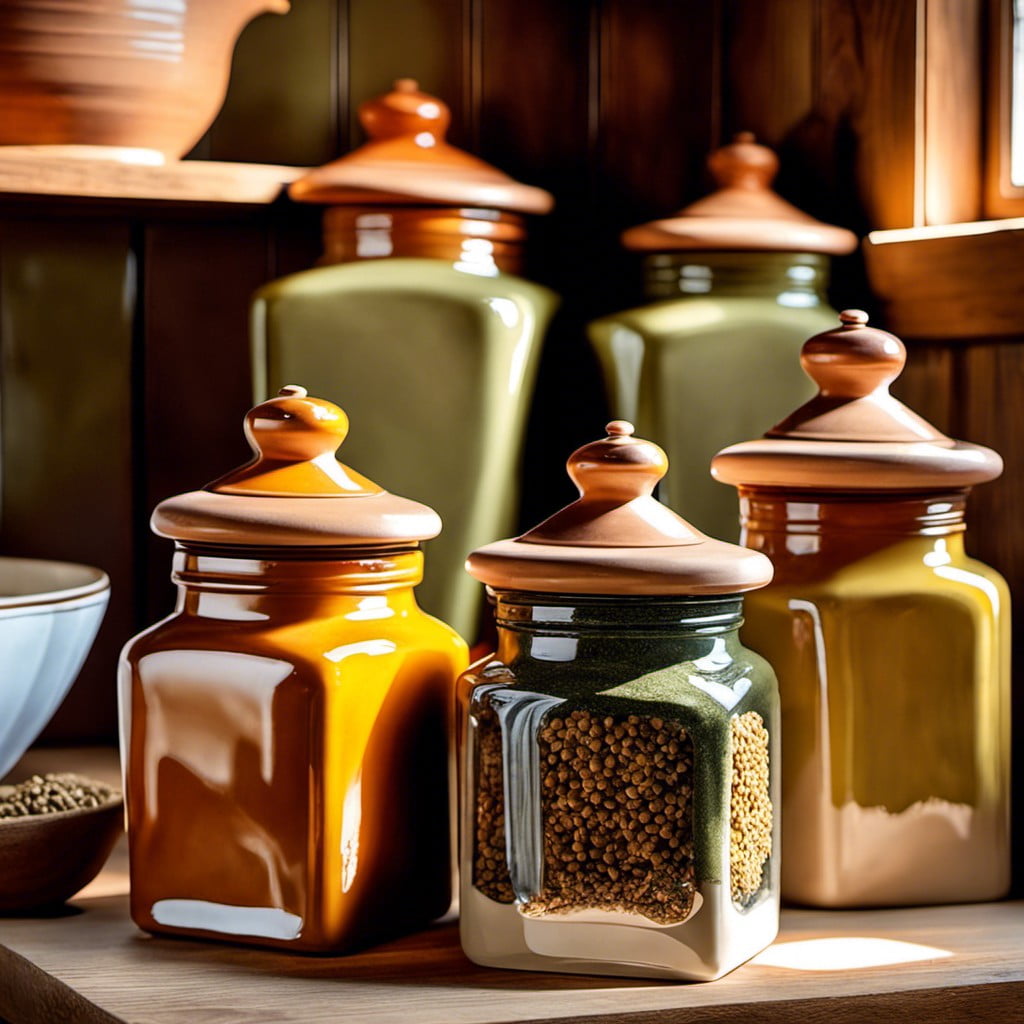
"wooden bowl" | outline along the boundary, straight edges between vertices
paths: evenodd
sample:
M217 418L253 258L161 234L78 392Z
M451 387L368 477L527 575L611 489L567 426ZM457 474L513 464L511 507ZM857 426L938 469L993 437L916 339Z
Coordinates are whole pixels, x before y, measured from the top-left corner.
M116 791L101 806L52 813L0 819L0 914L8 914L60 904L75 894L99 873L123 830L123 799Z

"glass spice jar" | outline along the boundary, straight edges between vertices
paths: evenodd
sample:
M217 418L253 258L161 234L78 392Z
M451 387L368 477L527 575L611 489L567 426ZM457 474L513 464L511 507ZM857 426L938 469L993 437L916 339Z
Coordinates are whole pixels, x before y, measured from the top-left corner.
M580 448L567 463L581 498L517 540L497 542L471 554L466 567L493 595L498 633L497 652L472 666L458 682L461 735L461 939L468 957L480 964L509 968L705 980L721 976L769 945L778 928L777 787L778 702L772 668L738 641L743 592L763 585L771 578L771 563L760 555L703 536L650 496L668 466L660 447L632 437L630 424L613 422L605 439Z
M778 672L784 718L782 895L796 902L827 907L925 904L989 900L1005 895L1009 884L1009 592L1000 574L964 553L965 505L970 486L998 477L1003 463L990 449L951 440L889 395L888 387L904 367L905 349L894 335L867 327L867 315L852 309L839 315L842 326L807 340L801 362L821 393L759 439L732 446L714 457L712 474L739 489L743 544L772 558L775 580L747 601L744 641L769 658Z
M120 666L121 739L130 853L132 919L145 930L319 952L340 952L425 925L449 909L453 863L449 822L450 733L455 678L467 662L466 646L453 630L419 610L413 589L423 575L418 542L438 533L440 521L432 509L388 493L337 461L333 453L347 433L348 419L338 407L289 387L248 413L245 430L257 457L203 489L163 501L152 515L154 532L176 540L173 577L179 591L176 612L127 644Z
M773 422L814 393L795 363L802 343L812 333L826 328L836 318L826 299L830 255L848 254L857 244L852 232L816 220L783 200L770 186L780 166L776 154L745 132L711 154L707 162L717 190L671 216L626 230L621 239L627 248L643 253L646 305L602 317L589 325L588 334L601 364L612 412L635 423L640 431L667 447L672 465L658 491L660 499L707 533L735 541L737 534L733 495L708 477L707 464L718 449L745 438L763 422Z

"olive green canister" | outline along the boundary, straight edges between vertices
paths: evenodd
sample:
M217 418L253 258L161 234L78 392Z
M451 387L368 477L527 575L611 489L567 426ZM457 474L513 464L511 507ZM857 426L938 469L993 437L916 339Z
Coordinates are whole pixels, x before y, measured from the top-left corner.
M661 499L705 532L735 540L738 532L734 498L728 489L708 478L707 466L717 450L745 438L813 395L813 389L798 367L799 350L807 336L834 324L835 314L826 300L830 255L852 252L857 242L852 232L814 220L782 199L770 187L778 168L778 158L746 132L710 155L708 165L718 189L673 216L626 230L622 239L626 248L643 253L645 305L593 321L587 331L600 362L613 414L635 422L638 430L665 446L672 464L659 492Z
M253 368L257 401L294 378L314 382L318 393L344 406L362 428L351 453L352 460L374 465L380 483L393 492L411 494L438 510L445 524L444 533L425 547L425 577L419 591L425 609L451 624L472 643L482 608L483 589L463 572L465 552L513 529L517 507L518 465L545 329L558 300L553 292L521 277L527 235L525 215L547 213L553 202L548 192L522 183L444 140L451 115L443 101L420 91L416 82L403 78L387 93L363 104L358 115L369 140L338 160L308 173L289 188L292 199L324 205L322 265L275 281L258 291L252 309Z

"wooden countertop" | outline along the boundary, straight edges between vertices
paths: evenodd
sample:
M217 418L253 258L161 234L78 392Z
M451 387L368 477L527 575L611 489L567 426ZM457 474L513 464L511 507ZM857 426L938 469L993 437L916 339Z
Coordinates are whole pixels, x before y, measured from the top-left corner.
M371 1024L487 1024L494 1022L565 1022L569 1024L675 1024L679 1022L844 1022L904 1019L910 1024L972 1020L1016 1021L1024 1018L1024 902L864 912L784 911L780 940L755 960L715 983L679 984L494 970L475 967L462 956L455 924L448 924L348 957L304 957L210 943L154 938L139 932L128 918L124 853L119 849L100 877L71 903L63 916L0 920L0 1016L14 1024L51 1024L56 1021L211 1024L350 1021ZM89 774L111 776L112 753L43 751L32 752L15 773L74 768Z

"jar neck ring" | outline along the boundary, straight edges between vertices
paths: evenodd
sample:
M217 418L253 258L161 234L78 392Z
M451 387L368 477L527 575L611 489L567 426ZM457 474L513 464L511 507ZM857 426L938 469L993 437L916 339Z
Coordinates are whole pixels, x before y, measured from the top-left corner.
M819 254L801 253L718 252L685 251L647 254L643 262L645 295L651 300L710 297L726 295L755 298L773 298L780 305L798 308L811 308L824 304L829 275L829 258Z
M967 489L943 493L881 492L819 492L747 487L739 486L740 521L746 535L855 535L860 538L902 536L940 537L964 533Z
M526 233L524 218L519 215L496 210L466 207L379 205L346 205L326 208L323 219L324 247L321 265L389 258L425 258L441 260L467 272L489 277L502 272L517 274L522 270Z
M736 631L742 623L742 595L688 597L676 596L630 596L568 595L489 590L498 630L525 634L564 635L590 634L669 637L718 635Z
M423 556L421 551L409 547L377 550L355 549L236 548L230 549L178 543L174 554L171 580L188 591L207 591L245 595L276 593L285 594L375 594L414 586L422 580Z

